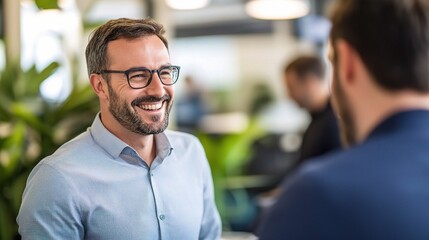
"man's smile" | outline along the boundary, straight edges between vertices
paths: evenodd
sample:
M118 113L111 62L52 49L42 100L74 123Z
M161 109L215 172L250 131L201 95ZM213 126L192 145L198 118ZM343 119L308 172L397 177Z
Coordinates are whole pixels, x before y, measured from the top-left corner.
M144 110L160 110L162 107L165 101L163 101L163 102L147 104L143 103L137 106L140 108Z

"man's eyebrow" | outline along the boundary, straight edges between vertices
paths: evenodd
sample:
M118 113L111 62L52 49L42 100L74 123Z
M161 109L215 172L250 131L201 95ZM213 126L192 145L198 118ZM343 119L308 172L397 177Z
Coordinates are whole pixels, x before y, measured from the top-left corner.
M161 67L168 67L173 65L171 63L167 63L160 66Z
M159 69L160 68L172 66L172 64L170 63L166 63L161 65L157 68ZM145 66L136 66L129 69L142 69L140 68L150 69L149 67Z

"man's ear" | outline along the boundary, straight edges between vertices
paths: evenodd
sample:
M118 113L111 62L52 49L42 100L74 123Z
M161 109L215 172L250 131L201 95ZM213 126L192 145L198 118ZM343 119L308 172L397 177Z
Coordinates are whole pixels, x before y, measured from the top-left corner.
M347 42L342 39L338 39L335 43L335 46L337 53L338 68L339 80L344 82L342 83L343 85L353 83L353 82L356 77L356 63L356 58L357 56L355 51L348 42Z
M100 99L108 99L109 97L107 85L107 83L102 77L100 74L91 74L90 77L90 83L92 87L94 92L98 95Z

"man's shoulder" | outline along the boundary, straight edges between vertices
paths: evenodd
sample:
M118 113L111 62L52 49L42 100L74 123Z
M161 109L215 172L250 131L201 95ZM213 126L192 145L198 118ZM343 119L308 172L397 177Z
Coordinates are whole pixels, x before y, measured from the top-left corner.
M182 159L192 160L193 163L196 160L205 159L205 150L199 139L195 136L191 134L183 132L177 131L167 130L163 133L165 133L171 146L174 150L173 153Z
M351 156L347 153L343 151L328 153L322 156L312 158L303 163L301 167L299 168L297 172L300 177L307 177L319 175L324 175L324 173L330 173L326 175L331 175L330 172L334 172L338 171L338 168L346 168L347 166L346 162L350 160L354 156Z
M358 172L363 171L367 167L366 162L371 157L371 153L364 149L367 147L358 147L347 150L336 151L317 157L309 159L305 162L302 165L295 174L295 178L299 179L299 181L304 181L313 180L328 185L340 183L344 179L352 180L354 178L361 178L361 175L357 174Z
M187 138L195 138L195 136L189 133L179 131L168 129L163 132L169 137L184 138L186 139Z
M86 156L92 156L97 152L94 149L94 142L91 136L88 131L87 131L66 142L58 148L55 152L48 156L44 158L41 162L53 166L60 165L69 162L75 162L79 159Z
M164 132L168 139L174 147L174 145L178 145L178 144L187 146L186 145L198 143L199 141L197 137L189 133L182 132L173 130L166 130Z
M400 167L405 166L411 167L404 157L404 153L409 158L413 155L419 155L418 150L412 152L404 148L403 141L397 141L397 137L383 137L376 139L372 139L363 143L350 148L350 149L332 152L324 155L307 160L298 170L296 176L302 181L306 181L311 179L329 185L342 185L346 182L350 184L356 182L356 184L365 184L365 182L373 180L382 174L384 176L393 177L394 173L401 170ZM428 150L424 150L425 154L427 156ZM362 176L366 176L364 179Z

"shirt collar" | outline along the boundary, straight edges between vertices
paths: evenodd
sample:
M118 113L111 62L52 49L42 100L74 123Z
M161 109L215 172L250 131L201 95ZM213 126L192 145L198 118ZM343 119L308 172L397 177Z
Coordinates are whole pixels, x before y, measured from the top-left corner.
M164 159L172 153L173 148L170 143L165 133L163 132L155 135L154 134L155 138L156 145L157 151L157 156L158 156L162 159Z
M377 136L385 134L389 132L408 131L412 130L421 131L421 129L426 129L427 124L429 119L429 111L424 109L410 109L399 112L395 113L385 119L372 130L369 135L368 139L377 137Z
M107 130L101 121L100 113L98 113L90 129L90 132L95 142L114 158L118 158L124 149L128 148L133 149L129 145L124 142ZM170 155L173 149L165 133L155 134L155 139L157 151L157 156L163 160L165 158Z
M100 113L98 113L90 129L90 132L95 142L114 158L118 158L124 148L128 147L128 145L117 137L107 130L101 121Z

